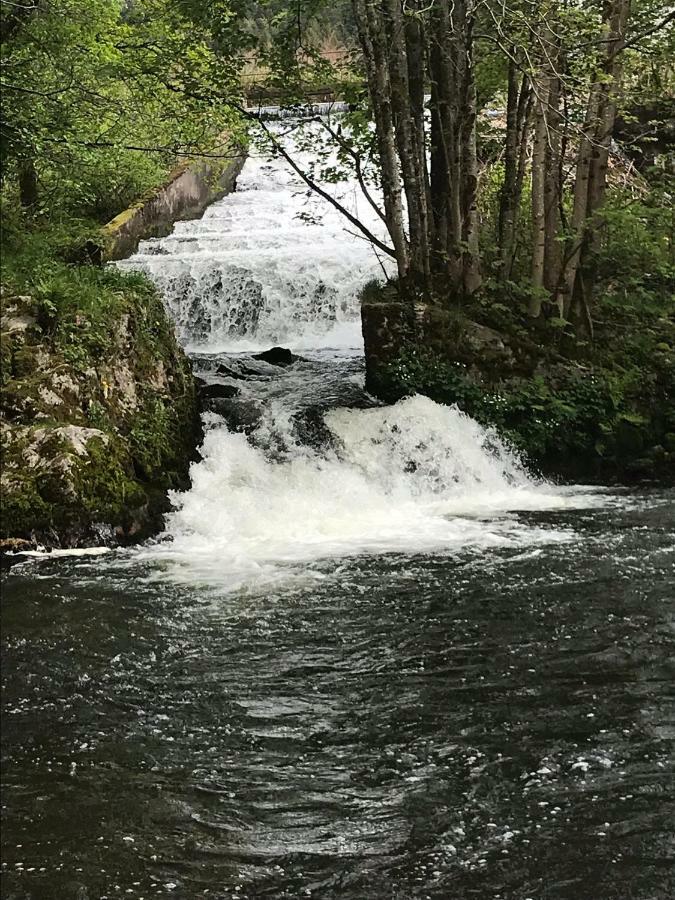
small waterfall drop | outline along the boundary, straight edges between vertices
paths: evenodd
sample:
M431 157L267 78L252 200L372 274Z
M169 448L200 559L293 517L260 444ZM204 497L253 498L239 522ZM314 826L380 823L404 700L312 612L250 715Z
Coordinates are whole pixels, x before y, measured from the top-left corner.
M459 411L417 395L385 408L364 393L358 294L364 283L387 269L367 242L349 233L340 214L325 200L312 196L283 160L253 156L246 162L236 192L211 206L201 220L178 223L169 238L146 241L124 267L144 270L160 287L183 344L192 352L197 371L210 384L227 386L226 397L210 407L201 461L192 465L192 489L172 495L174 510L167 518L165 540L147 546L139 553L173 578L213 583L231 589L273 582L329 558L388 552L411 554L534 544L569 539L567 531L527 522L518 512L594 503L591 495L567 492L532 478L499 437ZM351 180L330 186L340 200L381 235L382 224ZM257 361L252 352L279 343L302 354L288 369Z
M568 539L564 532L531 527L508 512L564 506L568 502L564 494L532 479L498 437L455 408L444 407L418 395L388 407L361 409L335 408L323 418L335 441L319 451L297 441L292 420L277 409L259 427L264 436L272 428L285 431L285 454L271 458L266 447L216 424L207 431L202 452L204 459L192 468L192 490L173 496L175 507L166 524L172 543L157 545L146 551L170 564L173 577L228 583L233 587L275 579L324 558L388 552L418 553L499 546L518 546Z

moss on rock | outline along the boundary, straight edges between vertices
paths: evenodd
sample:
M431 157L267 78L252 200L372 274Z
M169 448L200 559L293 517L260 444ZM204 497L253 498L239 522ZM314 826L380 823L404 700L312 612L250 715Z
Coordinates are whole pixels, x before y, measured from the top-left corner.
M29 538L44 544L70 546L105 539L125 541L148 535L160 525L167 489L185 487L199 432L198 406L190 362L178 345L157 291L143 278L112 271L56 265L37 283L2 287L2 388L0 414L2 421L2 538Z

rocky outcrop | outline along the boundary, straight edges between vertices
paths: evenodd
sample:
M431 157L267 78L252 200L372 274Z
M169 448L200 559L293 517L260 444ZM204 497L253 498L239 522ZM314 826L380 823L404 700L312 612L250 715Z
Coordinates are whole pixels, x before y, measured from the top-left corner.
M641 356L615 352L615 337L610 333L597 338L591 352L580 358L563 354L555 340L536 343L515 317L498 329L471 320L458 311L438 305L401 302L394 286L370 286L363 291L362 322L365 349L367 389L376 397L389 403L414 393L425 394L437 402L455 404L485 425L494 427L536 468L547 474L579 480L614 481L649 480L675 482L675 322L667 318L655 318L644 329Z
M366 383L368 390L376 396L390 400L398 399L400 391L392 381L392 376L403 355L416 352L416 348L423 348L426 354L446 363L459 365L465 368L479 381L490 381L491 372L498 380L511 373L531 370L537 362L531 348L523 345L515 347L497 331L485 325L458 317L453 311L434 305L421 303L409 304L391 296L383 289L381 299L372 299L362 304L362 326L366 363Z
M137 280L121 279L109 305L95 312L85 308L54 311L52 302L25 296L2 296L2 388L0 408L2 447L2 539L22 539L51 546L70 546L106 542L126 542L143 538L158 528L167 505L167 489L187 486L188 466L198 440L199 414L190 363L178 345L155 289Z

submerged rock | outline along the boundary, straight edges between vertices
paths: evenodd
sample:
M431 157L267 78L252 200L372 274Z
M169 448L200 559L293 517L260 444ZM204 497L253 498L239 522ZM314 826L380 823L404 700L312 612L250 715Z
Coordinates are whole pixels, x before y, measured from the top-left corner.
M326 409L317 407L309 407L294 415L294 429L300 443L319 451L326 451L330 449L337 449L339 441L325 423L324 417Z
M261 423L263 415L263 406L258 402L251 399L221 397L212 399L209 403L209 409L224 418L230 430L247 434L252 434Z
M199 386L199 394L203 401L208 401L219 398L231 398L236 396L239 392L239 388L233 385L218 383L204 383Z
M216 375L223 377L227 377L239 380L246 378L246 374L222 363L217 366L215 371Z

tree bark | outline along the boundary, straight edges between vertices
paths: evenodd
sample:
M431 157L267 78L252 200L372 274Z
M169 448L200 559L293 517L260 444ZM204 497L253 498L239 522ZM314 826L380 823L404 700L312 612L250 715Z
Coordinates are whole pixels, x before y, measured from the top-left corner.
M592 296L594 277L592 258L598 239L598 212L604 200L610 143L616 115L615 97L621 70L621 52L625 44L625 31L630 12L630 0L608 0L603 11L603 32L606 36L603 57L596 78L590 88L587 113L578 155L571 227L572 237L567 251L563 273L563 309L566 316L575 321L582 332L592 339Z
M532 292L528 307L529 316L537 318L541 313L544 284L544 273L546 242L546 204L545 200L547 127L546 113L549 97L549 80L541 76L535 84L535 120L531 172L532 217L533 245L531 270Z
M36 206L39 198L38 189L38 179L34 159L31 157L27 157L20 160L18 166L18 174L19 196L21 206L26 210L33 210Z
M408 245L404 225L399 162L397 157L391 101L391 92L384 32L384 23L374 0L354 0L353 6L361 45L366 65L369 90L375 121L381 172L381 182L387 227L395 250L399 278L405 280L409 267Z
M527 147L527 121L530 103L530 85L527 76L520 77L515 58L515 48L512 48L509 64L506 127L504 158L504 179L500 194L500 202L497 233L499 253L499 266L502 277L509 279L512 271L516 230L522 193L522 188Z

